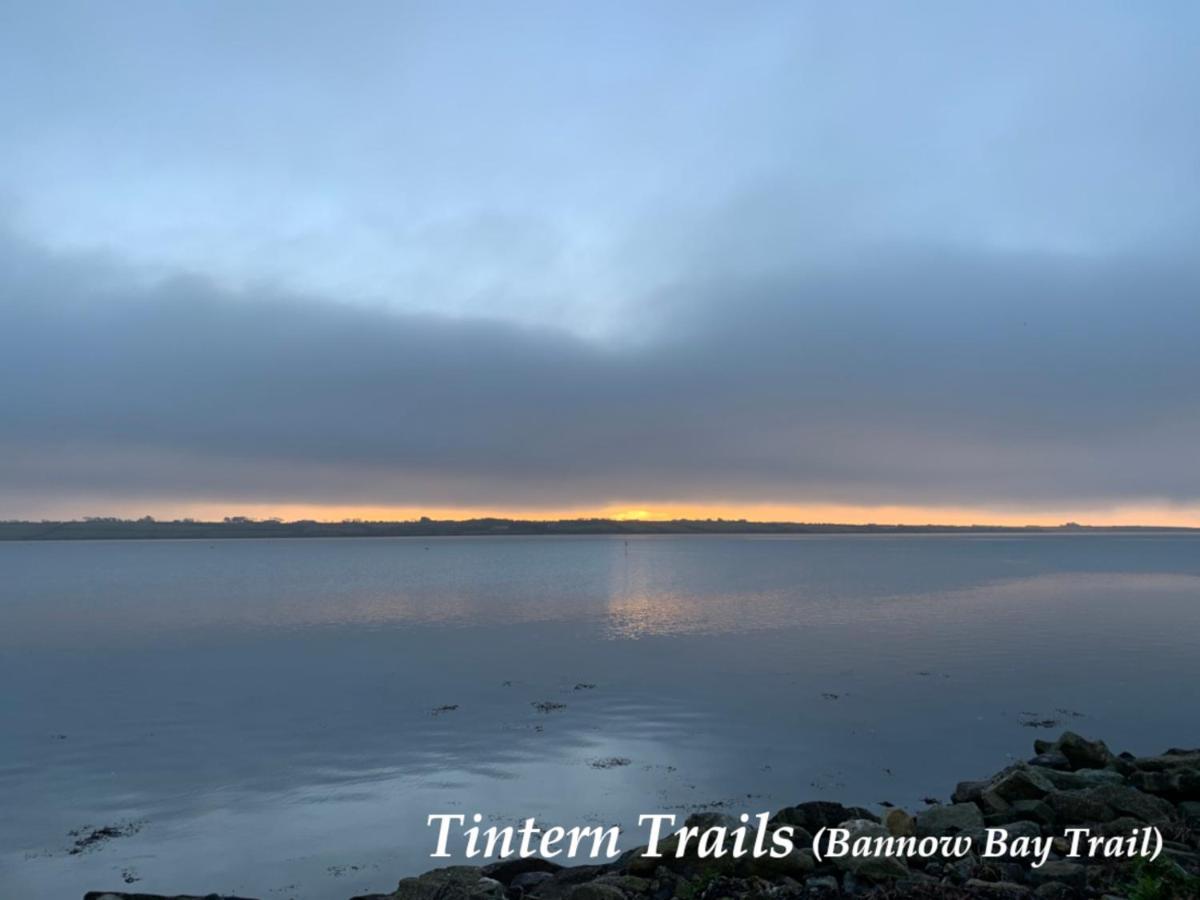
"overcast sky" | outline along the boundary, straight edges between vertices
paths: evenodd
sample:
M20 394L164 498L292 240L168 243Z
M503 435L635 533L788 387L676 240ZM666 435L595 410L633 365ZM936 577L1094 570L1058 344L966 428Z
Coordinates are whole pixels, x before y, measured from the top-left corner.
M0 517L260 511L310 515L648 510L878 519L1114 520L1200 522L1200 8L1191 3L240 3L6 3L0 11Z

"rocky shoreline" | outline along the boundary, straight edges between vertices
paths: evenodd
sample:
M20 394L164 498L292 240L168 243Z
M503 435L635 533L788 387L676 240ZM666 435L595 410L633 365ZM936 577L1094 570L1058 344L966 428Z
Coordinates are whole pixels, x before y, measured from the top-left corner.
M1006 768L985 780L960 782L949 801L912 814L893 807L878 815L868 810L826 801L802 803L776 812L768 828L790 827L796 846L786 857L701 858L691 849L679 858L668 840L659 859L646 856L644 847L631 850L609 864L563 867L539 858L513 859L482 866L451 866L402 880L392 893L362 896L352 900L709 900L713 898L804 898L864 897L939 900L943 898L1157 900L1200 898L1200 750L1171 749L1151 758L1112 753L1104 743L1067 731L1055 741L1035 741L1035 757ZM851 839L867 838L876 846L894 846L876 838L971 837L971 851L962 854L822 856L813 849L813 836L836 826L847 830ZM1076 856L1063 830L1086 827L1091 835L1111 840L1143 834L1150 825L1163 840L1157 860ZM1048 857L1042 864L1028 856L985 857L981 852L989 828L1004 828L1008 837L1047 840ZM703 828L738 828L739 820L717 813L697 813L686 824ZM93 891L84 900L201 900L197 898Z

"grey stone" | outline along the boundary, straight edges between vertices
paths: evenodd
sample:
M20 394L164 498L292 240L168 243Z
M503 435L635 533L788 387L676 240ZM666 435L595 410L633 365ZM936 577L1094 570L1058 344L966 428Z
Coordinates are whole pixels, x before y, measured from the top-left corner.
M1041 836L1041 828L1037 823L1030 821L1016 821L1008 824L1003 827L1010 841L1017 838L1035 838Z
M538 872L555 873L563 867L541 857L527 857L500 861L484 866L481 871L482 875L492 878L505 884L511 884L516 877L524 873Z
M1012 813L1017 820L1027 820L1035 822L1043 826L1049 826L1054 824L1055 816L1053 808L1043 800L1023 800L1013 803Z
M1114 817L1114 811L1104 801L1093 794L1094 789L1081 790L1055 791L1047 795L1046 801L1053 810L1057 822L1061 825L1074 825L1088 823L1101 823L1109 821Z
M833 827L853 819L865 819L877 821L877 817L868 810L857 807L846 807L839 803L827 801L810 801L780 810L772 817L771 822L777 824L786 824L801 827L814 834L821 828Z
M1074 732L1066 731L1056 740L1054 748L1068 759L1073 769L1088 768L1105 768L1115 757L1102 740L1089 740Z
M804 882L805 886L810 892L819 893L827 893L832 895L838 893L839 889L839 885L837 879L832 876L818 876L809 878Z
M740 871L744 870L746 874L767 878L787 876L792 878L801 879L816 869L815 858L809 850L794 848L791 854L781 858L775 858L768 855L757 859L749 857L742 861L743 865Z
M1075 891L1068 886L1060 882L1049 881L1039 886L1034 892L1034 896L1040 900L1067 900L1075 896Z
M547 871L531 871L521 873L514 877L509 884L513 887L527 891L544 882L553 879L554 873Z
M1010 882L989 882L976 879L970 879L963 885L974 897L987 898L991 900L1021 900L1030 896L1030 891L1022 885Z
M915 835L915 819L904 810L899 808L892 808L884 812L882 816L882 823L891 835L901 837Z
M1021 800L1039 800L1056 787L1047 777L1040 774L1036 768L1017 768L1004 775L992 783L987 793L993 793L1009 803Z
M1064 754L1056 750L1049 750L1048 752L1039 754L1029 760L1029 765L1056 770L1070 770L1070 762Z
M918 836L955 834L966 830L984 828L983 816L978 807L970 803L961 803L946 806L934 807L920 813L916 820L916 828Z
M989 787L990 782L986 780L979 780L977 781L964 781L957 784L951 798L954 803L968 803L977 801L985 790Z
M1132 787L1121 785L1104 785L1090 789L1087 793L1113 809L1116 813L1128 815L1148 823L1162 823L1176 820L1176 814L1172 805L1166 800L1142 792Z
M1064 860L1050 860L1038 868L1030 868L1029 875L1032 882L1038 885L1049 882L1058 882L1079 889L1086 887L1087 873L1086 867L1080 864Z
M568 895L569 900L625 900L625 894L617 888L611 885L593 882L574 887Z
M430 871L419 876L401 880L396 889L390 896L394 900L468 900L472 895L472 890L480 880L480 869L472 866L452 866Z
M475 885L470 889L469 896L472 900L506 900L506 887L497 880L485 876L478 879Z
M1178 808L1181 814L1190 827L1194 828L1200 828L1200 802L1194 801L1184 801L1179 804Z

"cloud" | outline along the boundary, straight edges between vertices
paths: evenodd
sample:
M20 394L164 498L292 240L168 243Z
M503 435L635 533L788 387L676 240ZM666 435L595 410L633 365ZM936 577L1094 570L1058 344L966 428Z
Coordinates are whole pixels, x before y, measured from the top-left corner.
M9 236L0 247L0 497L10 515L24 514L51 498L90 496L391 505L586 506L615 500L955 504L1114 503L1151 498L1190 504L1200 498L1193 465L1200 434L1199 273L1194 265L1153 257L1109 259L903 247L878 248L857 260L756 276L735 273L675 284L640 299L623 339L591 342L568 332L485 319L397 313L264 289L235 293L198 278L151 279L116 263L47 253Z

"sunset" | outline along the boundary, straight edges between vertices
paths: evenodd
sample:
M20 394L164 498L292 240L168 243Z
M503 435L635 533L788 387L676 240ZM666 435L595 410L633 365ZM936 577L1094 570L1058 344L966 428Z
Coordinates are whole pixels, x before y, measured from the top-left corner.
M0 0L0 821L0 900L1193 900L1200 897L1200 99L1200 5L1175 1L802 0Z

